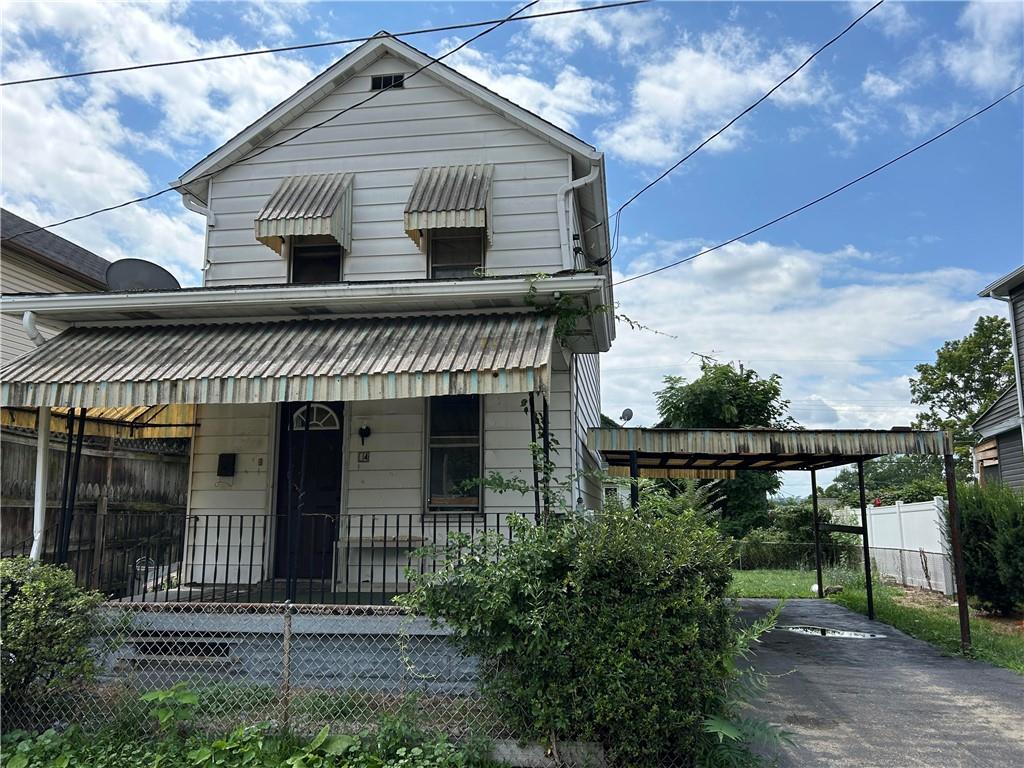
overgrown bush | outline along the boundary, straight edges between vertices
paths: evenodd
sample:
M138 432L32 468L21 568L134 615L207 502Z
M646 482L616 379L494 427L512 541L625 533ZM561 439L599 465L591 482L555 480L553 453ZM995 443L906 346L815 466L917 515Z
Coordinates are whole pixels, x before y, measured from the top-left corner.
M769 523L767 527L753 529L734 545L735 560L733 566L744 570L761 569L813 569L815 565L812 503L806 500L792 501L772 501L769 511ZM854 535L820 530L820 540L824 565L828 567L844 567L859 561L859 539ZM822 526L836 521L833 510L820 508L819 519Z
M960 484L957 493L960 508L961 538L967 591L980 608L998 613L1006 613L1024 601L1024 493L1000 484Z
M0 562L0 695L4 716L26 706L38 709L90 678L94 671L94 655L88 643L97 635L99 618L96 610L104 598L100 593L80 589L75 585L73 573L67 568L30 561L26 558L4 558Z
M459 647L480 659L482 684L505 722L523 737L543 741L556 748L564 740L599 741L613 765L648 767L670 759L694 759L707 737L705 719L721 709L729 680L736 635L725 594L730 577L728 545L701 511L690 509L661 491L647 490L637 512L611 508L590 522L573 516L537 527L513 517L511 543L494 535L472 540L465 536L449 542L443 565L436 574L411 574L417 587L399 601L419 613L449 624Z

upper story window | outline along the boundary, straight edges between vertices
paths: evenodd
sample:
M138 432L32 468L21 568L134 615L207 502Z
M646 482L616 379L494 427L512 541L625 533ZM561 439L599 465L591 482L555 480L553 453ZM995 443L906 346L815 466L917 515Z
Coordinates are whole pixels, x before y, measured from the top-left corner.
M395 74L371 75L371 90L375 91L389 89L400 88L404 88L404 81L405 75L401 73Z
M427 239L428 274L431 279L448 279L479 276L484 264L485 237L483 230L454 229L430 230Z
M341 282L342 277L342 246L330 236L303 236L289 238L289 282L293 284L307 284Z
M481 398L475 395L428 397L427 510L431 512L478 512L481 507L481 489L477 482L482 474Z

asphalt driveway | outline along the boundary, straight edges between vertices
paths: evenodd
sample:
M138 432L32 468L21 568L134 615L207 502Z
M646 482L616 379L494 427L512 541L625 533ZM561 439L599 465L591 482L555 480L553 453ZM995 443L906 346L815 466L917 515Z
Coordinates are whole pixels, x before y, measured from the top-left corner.
M786 749L779 762L781 766L881 767L975 768L1024 766L1024 677L987 664L943 655L930 645L825 600L789 600L784 608L778 625L811 625L885 635L870 639L824 638L776 629L763 638L753 662L760 671L780 676L772 680L768 698L758 706L761 717L781 724L794 735L796 745ZM756 619L776 605L775 600L741 599L743 616Z

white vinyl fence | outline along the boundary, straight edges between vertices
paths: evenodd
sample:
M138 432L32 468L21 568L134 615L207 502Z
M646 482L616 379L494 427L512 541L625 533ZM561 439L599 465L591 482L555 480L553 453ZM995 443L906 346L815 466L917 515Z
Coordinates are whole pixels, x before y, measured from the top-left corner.
M868 507L868 521L871 555L881 576L893 579L905 585L953 594L954 588L952 564L947 554L945 500L939 496L930 501L911 503L897 502L894 506Z

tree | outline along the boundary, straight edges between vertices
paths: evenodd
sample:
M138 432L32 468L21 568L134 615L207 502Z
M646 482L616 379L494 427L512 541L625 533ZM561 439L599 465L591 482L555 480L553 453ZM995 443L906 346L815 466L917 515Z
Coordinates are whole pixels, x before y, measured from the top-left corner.
M1008 321L998 316L983 316L978 318L972 332L962 339L946 341L936 352L936 362L916 365L917 377L910 380L912 402L927 409L919 413L914 423L914 428L952 430L956 442L963 445L974 444L975 438L970 425L1013 383L1012 343Z
M762 379L755 370L705 360L702 364L700 377L689 383L681 377L669 376L664 378L665 387L656 394L661 421L658 427L691 428L739 428L754 427L787 428L796 424L787 414L789 401L782 399L781 377L774 375ZM741 539L750 529L765 526L769 523L767 497L781 489L781 480L776 472L739 471L735 479L721 482L722 498L720 504L723 532Z
M946 493L941 457L920 455L900 455L896 456L884 456L864 463L866 498L870 502L879 497L885 505L898 501L908 502L926 501ZM846 467L839 471L833 481L823 492L825 496L838 499L841 503L859 508L859 488L856 468Z

